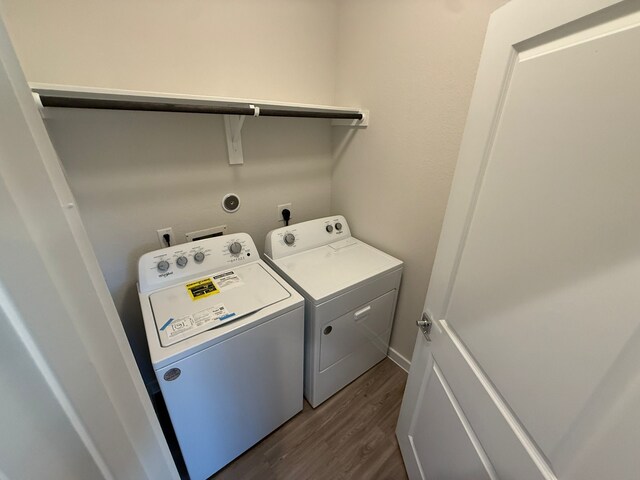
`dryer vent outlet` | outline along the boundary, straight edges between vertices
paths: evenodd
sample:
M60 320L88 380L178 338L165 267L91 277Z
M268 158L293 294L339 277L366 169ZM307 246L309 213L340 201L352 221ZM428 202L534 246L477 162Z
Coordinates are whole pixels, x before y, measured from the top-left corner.
M239 209L240 205L240 200L239 196L233 193L229 193L223 197L222 202L222 206L225 211L229 213L234 213Z

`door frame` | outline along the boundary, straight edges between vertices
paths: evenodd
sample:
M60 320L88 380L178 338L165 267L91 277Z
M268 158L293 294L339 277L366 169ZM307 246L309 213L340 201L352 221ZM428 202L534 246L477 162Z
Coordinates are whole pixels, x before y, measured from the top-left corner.
M12 199L2 205L3 233L0 237L0 246L5 254L0 271L0 307L48 386L52 396L66 414L66 421L74 428L104 478L177 479L178 474L129 345L121 322L81 220L76 203L17 58L4 23L0 17L0 103L2 110L0 121L0 190L4 197Z

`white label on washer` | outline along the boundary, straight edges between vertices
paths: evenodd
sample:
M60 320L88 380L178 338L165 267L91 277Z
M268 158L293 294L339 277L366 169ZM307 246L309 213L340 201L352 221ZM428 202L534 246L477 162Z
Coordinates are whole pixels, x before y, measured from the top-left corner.
M224 304L217 304L215 306L199 312L193 315L194 322L196 327L199 327L207 323L217 321L222 322L236 315L229 312Z
M236 272L232 270L230 271L223 272L212 277L220 290L224 290L232 288L237 287L244 284L240 277L235 273Z
M168 338L172 338L181 334L186 333L195 327L195 325L192 316L188 315L172 321L172 323L166 329Z
M203 310L192 315L188 315L174 320L170 320L165 330L169 339L186 334L196 329L203 330L199 327L208 326L204 329L210 329L232 320L237 316L234 312L230 313L227 309L224 304L218 304L213 307Z

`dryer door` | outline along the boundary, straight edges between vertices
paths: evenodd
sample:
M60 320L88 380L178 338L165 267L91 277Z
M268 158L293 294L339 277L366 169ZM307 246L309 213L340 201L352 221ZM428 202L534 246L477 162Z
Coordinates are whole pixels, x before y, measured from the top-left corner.
M394 289L379 297L323 325L321 330L320 349L320 371L325 370L350 355L359 355L364 350L369 350L375 356L380 354L386 355L392 319L396 290Z

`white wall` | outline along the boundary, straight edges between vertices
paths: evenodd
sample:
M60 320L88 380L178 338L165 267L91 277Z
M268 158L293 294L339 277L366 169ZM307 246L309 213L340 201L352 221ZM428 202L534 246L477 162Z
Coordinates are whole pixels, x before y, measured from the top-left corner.
M349 139L339 135L334 139L337 158L333 173L332 211L340 212L348 218L356 235L405 261L405 269L391 342L391 347L410 359L416 333L415 321L419 318L424 301L452 177L489 14L506 0L346 0L338 3L339 37L336 102L364 105L371 110L371 126Z
M261 251L266 232L278 226L276 205L292 201L294 222L330 214L331 170L331 128L329 120L282 119L274 118L247 119L242 133L245 165L228 166L222 116L181 114L64 110L49 113L45 123L63 163L89 235L146 381L153 379L135 286L137 259L142 253L159 247L156 229L171 226L179 240L186 232L226 223L228 233L245 231L252 235ZM187 1L83 2L64 0L60 2L4 0L6 21L29 82L37 82L292 101L332 104L334 100L337 28L335 2L236 0ZM240 195L242 204L238 213L226 214L219 205L223 195L232 191Z
M334 94L336 13L335 1L299 0L134 0L55 0L3 0L6 21L17 52L29 81L125 89L255 98L332 104Z
M245 166L228 167L221 118L176 114L68 111L55 112L46 123L65 166L108 283L137 354L146 353L135 289L135 263L138 255L157 246L155 229L171 225L177 233L226 223L231 231L249 231L261 248L265 232L275 226L275 205L292 200L295 222L337 212L347 216L355 234L407 262L391 347L410 359L417 319L423 304L488 17L505 0L309 0L167 1L139 0L132 2L4 0L7 23L29 81L364 106L372 111L371 127L345 139L348 129L332 129L326 120L247 119L243 133ZM227 215L219 207L220 196L234 190L244 201L239 213Z
M135 284L137 276L137 260L143 253L160 248L156 233L158 228L171 226L178 241L183 241L186 232L226 223L228 233L249 232L261 252L267 231L282 225L276 221L278 203L293 202L293 219L299 221L330 214L330 127L326 121L286 119L247 119L243 130L244 166L229 167L227 160L222 117L159 113L58 110L46 121L48 130L64 165L86 227L113 297L136 353L146 356L146 343ZM231 214L224 212L220 204L223 195L230 192L238 194L242 201L238 212Z

